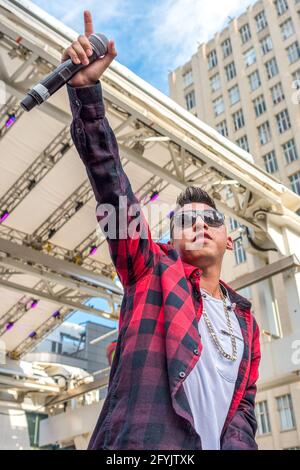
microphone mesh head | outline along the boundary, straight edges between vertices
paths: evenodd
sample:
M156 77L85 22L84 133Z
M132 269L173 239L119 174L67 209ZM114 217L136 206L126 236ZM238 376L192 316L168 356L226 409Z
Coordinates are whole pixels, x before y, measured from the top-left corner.
M104 34L100 33L94 33L89 36L89 40L93 46L93 48L95 51L98 57L104 56L107 52L108 40L106 36Z

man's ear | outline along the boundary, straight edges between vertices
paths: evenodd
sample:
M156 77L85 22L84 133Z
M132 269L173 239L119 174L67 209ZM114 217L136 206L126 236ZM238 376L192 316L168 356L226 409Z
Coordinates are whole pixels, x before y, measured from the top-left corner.
M231 237L229 235L227 238L226 249L232 251L233 249L233 241Z

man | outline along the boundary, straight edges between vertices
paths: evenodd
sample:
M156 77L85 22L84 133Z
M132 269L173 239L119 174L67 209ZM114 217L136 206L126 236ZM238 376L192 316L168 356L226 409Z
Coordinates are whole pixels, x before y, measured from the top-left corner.
M167 450L228 449L257 449L255 434L257 426L254 411L254 403L260 358L259 329L250 311L251 303L219 279L225 249L232 250L232 240L227 234L223 215L217 210L214 202L207 193L199 188L190 187L179 196L176 209L171 218L171 240L168 244L154 243L149 228L136 199L121 165L116 139L105 115L100 77L117 55L114 43L109 41L107 55L77 73L67 85L73 117L71 132L74 143L85 166L97 201L97 219L107 235L111 256L124 289L124 296L120 312L119 335L110 373L108 392L88 449L163 449ZM87 63L90 48L88 37L93 31L91 14L85 11L85 32L64 51L62 62L70 57L75 62ZM117 215L117 220L125 220L128 227L136 222L135 235L124 237L123 228L118 221L115 237L106 231L109 224L102 207L112 207Z

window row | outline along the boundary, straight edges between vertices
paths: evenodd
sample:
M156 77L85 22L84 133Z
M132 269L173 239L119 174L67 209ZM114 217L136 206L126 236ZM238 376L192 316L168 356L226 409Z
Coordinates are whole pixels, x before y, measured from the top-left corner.
M277 104L285 98L283 92L281 83L278 83L271 88L272 99L274 105ZM249 83L251 91L254 91L261 86L261 81L259 71L256 70L248 76ZM277 63L275 57L265 64L269 79L276 75L278 71ZM238 85L236 85L228 90L230 102L231 106L240 100L240 95ZM185 95L187 110L192 109L196 104L194 89ZM219 73L218 73L211 77L210 82L212 92L214 92L221 88L221 81ZM300 89L300 69L298 69L292 74L293 80L293 88ZM184 83L184 87L191 85L193 82L192 75L192 71L188 71L183 77ZM227 77L234 77L236 72L234 66L232 68L230 63L226 72ZM300 48L297 54L300 53Z
M285 98L281 83L279 82L270 89L273 103L275 105L284 100ZM256 98L253 102L256 116L261 115L267 109L262 94L260 97ZM230 105L234 105L236 103L240 101L240 93L238 85L235 85L228 90ZM213 101L213 107L215 115L216 116L222 113L225 109L224 99L222 95ZM195 92L196 91L193 90L185 95L186 106L188 110L193 109L196 105L196 101ZM259 77L258 72L253 74L249 78L251 85L251 87L253 90L259 87L260 81ZM293 75L294 88L300 88L300 68ZM215 80L213 86L215 91L217 91L216 84Z
M282 151L287 165L299 159L294 139L290 139L282 145ZM277 159L274 149L263 156L266 171L270 173L275 173L278 169ZM258 128L259 135L261 141L270 141L267 139L271 139L271 133L270 128L267 122ZM243 136L236 140L236 144L245 151L250 152L250 149L247 135L243 135ZM229 137L228 128L226 120L224 120L217 124L216 129L219 133L225 137ZM300 188L297 175L296 173L293 178L290 180L292 188L297 194L300 194Z
M287 39L295 33L295 28L292 19L288 18L281 23L280 26L281 34L283 41ZM261 53L264 55L273 49L273 43L270 34L261 39L260 42ZM248 22L239 29L241 40L243 44L247 43L252 37L250 27ZM267 19L264 11L259 12L255 18L258 32L264 29L267 25ZM256 61L256 52L253 46L244 53L244 59L246 67L250 65ZM208 70L218 65L218 59L216 49L212 49L207 55ZM230 38L228 38L221 43L221 47L224 59L232 54L232 47Z
M279 74L279 70L277 62L275 57L273 57L264 64L265 66L266 74L268 79L272 79L274 77ZM288 57L291 64L300 58L300 47L297 41L287 48ZM248 76L250 90L254 91L261 86L261 80L259 71L255 70L250 74ZM217 73L210 78L210 83L211 91L215 92L221 88L221 78L219 73ZM237 74L234 62L232 62L225 67L225 72L227 81L229 81L236 77ZM294 80L297 80L297 88L299 88L300 82L300 70L297 70L293 75Z
M285 96L282 87L281 83L279 82L270 89L273 104L275 105L279 103L285 99ZM254 99L253 102L254 110L257 118L267 110L265 100L263 95L261 95ZM230 105L234 105L236 103L240 101L240 94L239 87L240 86L236 85L228 90ZM225 110L224 99L222 95L213 101L213 107L215 115L216 116L222 113ZM300 80L296 80L299 82L300 85Z
M275 115L278 133L283 134L287 130L291 128L291 123L288 111L286 108ZM270 141L271 141L271 128L268 120L257 127L259 140L261 145L264 145ZM241 108L234 113L232 115L234 130L237 131L245 126L245 122L244 115ZM259 97L255 99L253 103L256 114L258 116L263 113L266 109L266 105L263 96L259 96ZM221 114L224 110L224 102L223 97L219 97L218 99L213 102L213 104L215 115Z
M296 423L294 410L292 400L291 394L286 394L276 398L277 410L279 417L280 427L280 431L284 431L296 428ZM269 414L268 404L267 400L263 400L256 403L255 408L255 412L258 426L257 431L258 435L262 435L264 434L271 433L271 426Z
M293 23L290 17L289 19L283 22L280 26L283 41L293 35L295 31ZM299 46L298 41L296 41L288 47L286 49L289 61L291 63L295 62L300 57L299 52ZM244 63L246 68L249 67L256 62L257 56L255 48L252 47L243 53ZM264 55L273 50L273 44L271 36L269 34L263 38L259 42L260 46L261 54ZM217 53L214 48L207 56L207 61L209 70L217 66L218 62ZM221 44L222 48L226 43L226 54L223 52L224 57L228 57L232 51L230 41L230 39L228 39ZM227 76L227 68L229 70L234 68L234 62L232 62L224 68ZM232 77L227 79L231 79Z
M283 133L291 127L291 124L288 111L289 110L285 109L283 110L277 114L275 116L277 127L278 132L281 134ZM266 121L257 127L259 140L260 144L263 145L271 141L271 136L272 138L271 131L269 121Z

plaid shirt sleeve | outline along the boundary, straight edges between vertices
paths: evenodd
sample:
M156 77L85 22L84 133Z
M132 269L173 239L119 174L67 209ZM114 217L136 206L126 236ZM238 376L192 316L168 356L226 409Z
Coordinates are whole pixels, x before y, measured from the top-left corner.
M252 347L251 362L248 382L243 396L235 414L229 424L223 437L221 450L255 450L259 449L255 440L255 436L257 429L257 423L255 413L255 399L257 388L256 384L259 374L259 365L261 357L259 337L259 328L254 316L253 319L253 334Z
M133 283L145 273L152 265L156 246L151 237L150 229L141 209L139 202L133 192L129 181L122 167L116 138L105 114L105 109L102 94L101 82L99 81L94 85L83 87L72 87L68 83L67 87L73 118L70 129L72 138L79 155L85 166L97 202L96 215L100 226L109 244L110 253L118 275L124 286Z

